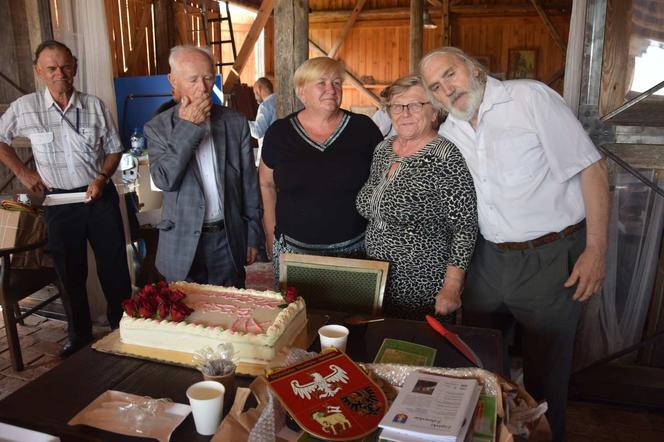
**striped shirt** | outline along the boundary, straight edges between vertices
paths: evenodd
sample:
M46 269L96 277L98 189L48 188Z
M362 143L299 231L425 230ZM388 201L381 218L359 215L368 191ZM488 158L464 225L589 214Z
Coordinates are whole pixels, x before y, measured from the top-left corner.
M43 92L36 92L17 99L0 118L0 142L11 144L13 138L21 136L30 139L38 173L48 187L62 189L71 189L89 185L101 171L105 155L124 151L116 127L109 113L100 99L94 96L74 91L64 112L53 99L47 88Z

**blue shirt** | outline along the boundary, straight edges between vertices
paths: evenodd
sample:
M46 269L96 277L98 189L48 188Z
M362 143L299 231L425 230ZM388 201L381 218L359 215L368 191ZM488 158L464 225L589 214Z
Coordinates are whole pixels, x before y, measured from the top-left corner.
M249 121L251 136L259 140L259 145L262 145L262 140L268 128L276 119L275 94L270 94L259 106L255 121Z

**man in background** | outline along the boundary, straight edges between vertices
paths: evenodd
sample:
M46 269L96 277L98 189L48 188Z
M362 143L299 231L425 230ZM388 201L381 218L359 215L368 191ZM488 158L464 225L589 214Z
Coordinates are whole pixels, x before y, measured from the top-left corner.
M527 390L538 401L547 400L548 414L555 441L565 440L565 411L576 329L583 301L599 291L604 278L609 209L608 175L606 164L576 118L559 95L542 83L530 80L499 81L488 76L483 66L457 48L445 47L433 51L421 60L420 71L433 103L450 113L438 132L456 144L464 157L474 180L478 202L480 237L468 273L463 299L465 324L507 329L517 322L524 330L524 379ZM449 307L451 312L462 304L460 299Z
M262 77L254 82L253 89L255 98L259 105L255 121L250 121L249 124L252 137L258 139L258 148L255 154L255 162L257 168L259 166L262 148L263 138L268 128L276 119L276 108L274 91L273 86L269 79Z
M52 255L55 268L64 288L61 295L68 321L68 339L59 355L66 357L92 341L92 326L86 289L87 271L87 241L91 243L97 266L97 272L107 303L107 315L111 328L117 328L122 315L121 301L132 295L118 193L110 178L116 170L123 150L115 124L100 98L74 90L73 82L77 71L77 61L68 47L58 41L50 40L42 43L36 48L34 65L36 73L46 86L45 90L23 96L14 102L0 119L0 159L19 179L24 186L34 192L43 191L47 194L60 194L84 192L89 201L45 207L45 218L48 234L48 247ZM37 171L28 169L9 145L16 136L30 137Z
M156 226L159 230L159 241L156 260L157 269L169 281L185 280L205 284L244 287L245 279L244 266L254 262L260 234L261 208L256 173L251 152L249 126L245 117L229 108L213 105L210 96L214 83L213 59L208 51L194 46L176 46L171 51L169 80L180 100L178 104L156 116L144 126L150 161L150 172L154 182L163 192L162 221Z

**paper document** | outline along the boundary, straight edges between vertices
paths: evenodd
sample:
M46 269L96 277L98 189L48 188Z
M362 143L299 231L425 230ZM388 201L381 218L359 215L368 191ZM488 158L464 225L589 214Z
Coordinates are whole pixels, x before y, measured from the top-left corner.
M77 192L73 193L50 194L46 196L42 204L44 206L53 206L66 204L81 203L86 203L90 201L90 199L85 192Z

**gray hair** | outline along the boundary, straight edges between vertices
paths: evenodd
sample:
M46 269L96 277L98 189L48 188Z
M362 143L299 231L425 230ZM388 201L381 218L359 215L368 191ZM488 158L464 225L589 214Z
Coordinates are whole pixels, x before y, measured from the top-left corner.
M441 47L433 50L421 59L419 66L419 72L421 72L432 59L440 55L453 55L465 63L471 73L476 69L478 72L477 79L482 85L486 84L486 80L488 75L488 69L473 57L469 55L459 48L447 46L449 47Z
M199 47L191 45L178 45L171 48L169 56L168 61L170 67L170 71L173 72L178 64L178 60L180 56L186 53L198 53L205 56L209 59L211 65L214 67L215 61L209 48L205 47Z
M404 92L412 87L417 86L421 86L426 92L426 88L420 76L418 75L408 75L398 79L393 82L383 90L380 94L384 101L384 105L388 105L393 97Z

